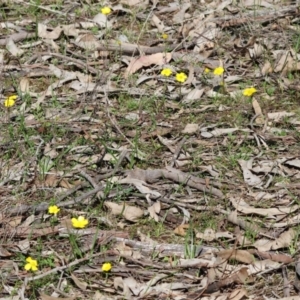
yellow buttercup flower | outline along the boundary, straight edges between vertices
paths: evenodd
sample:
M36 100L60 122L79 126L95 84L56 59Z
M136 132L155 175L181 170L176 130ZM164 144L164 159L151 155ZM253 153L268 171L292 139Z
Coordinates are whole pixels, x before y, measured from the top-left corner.
M55 205L51 206L49 206L48 209L48 213L50 214L54 214L56 217L57 214L60 210L60 208Z
M221 75L224 73L224 68L220 66L220 67L215 68L214 71L214 75L220 76Z
M176 76L176 80L179 82L184 83L186 81L187 77L187 75L185 73L181 72L182 73L177 73Z
M111 263L107 262L109 263L104 263L102 266L102 271L107 272L109 272L110 271L112 267Z
M246 96L250 97L255 93L258 91L253 87L249 87L251 88L247 88L243 91L243 95Z
M163 33L161 37L166 40L167 38L168 40L168 34L164 33Z
M8 97L7 97L4 102L4 106L6 107L10 107L14 106L15 102L15 101L18 97L17 95L13 95Z
M101 7L101 12L102 14L107 15L111 13L111 9L108 7L103 7L102 9Z
M205 75L206 74L210 73L210 69L209 68L205 68L204 71Z
M72 218L71 221L74 228L84 228L88 225L89 221L88 220L83 217L85 216L80 216L77 218Z
M30 257L28 257L27 259L26 257L26 262L27 262L24 267L26 271L31 271L29 270L36 271L38 270L38 265L37 260L35 260Z
M161 75L168 77L172 74L172 70L168 68L166 68L161 71Z

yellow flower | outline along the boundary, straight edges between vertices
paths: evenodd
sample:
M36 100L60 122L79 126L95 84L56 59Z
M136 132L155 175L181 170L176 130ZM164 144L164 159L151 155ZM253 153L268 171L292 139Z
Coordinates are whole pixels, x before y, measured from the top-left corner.
M109 263L104 263L102 266L102 271L106 272L110 271L112 267L111 263L107 262Z
M24 270L31 271L29 270L36 271L38 270L38 265L37 260L35 260L30 257L26 258L27 265L26 263L24 267L26 269Z
M108 7L103 7L102 9L101 7L101 12L102 14L107 15L111 13L111 9Z
M80 216L77 218L72 218L71 221L74 228L83 228L87 226L89 222L88 220L83 217L85 216Z
M60 210L60 208L55 205L51 206L49 206L48 209L48 213L51 214L57 215L57 214Z
M168 40L168 34L164 33L163 33L161 37L166 40L167 38Z
M16 100L18 96L17 95L14 95L10 96L5 99L4 106L6 107L10 107L14 106L15 102L15 100Z
M214 75L220 76L221 75L224 73L224 68L222 67L218 67L214 69Z
M205 75L206 74L210 73L210 69L209 68L205 68L204 71Z
M243 95L246 96L250 97L255 93L256 93L257 90L253 87L249 87L251 88L247 88L243 91Z
M187 75L185 73L181 72L182 73L177 73L176 76L176 80L179 82L184 83L186 81L187 77Z
M172 73L171 69L165 68L167 69L163 69L161 72L161 75L168 77L172 74Z

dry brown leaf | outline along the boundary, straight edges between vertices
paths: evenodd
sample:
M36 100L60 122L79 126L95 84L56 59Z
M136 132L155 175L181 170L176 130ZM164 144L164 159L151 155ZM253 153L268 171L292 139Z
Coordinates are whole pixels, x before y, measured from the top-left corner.
M228 260L234 260L245 263L250 264L254 262L255 260L254 256L247 251L246 250L242 250L226 249L227 250L222 250L216 254L223 259Z
M268 61L266 61L263 66L261 70L261 74L264 76L273 72L273 68L270 62Z
M73 300L77 297L66 297L68 298L55 297L49 296L43 293L40 293L41 300Z
M105 28L111 28L112 26L112 22L109 20L108 20L107 16L101 13L96 14L93 18L93 21L99 25L100 27Z
M186 234L186 229L190 228L189 227L189 225L187 224L182 224L180 225L174 229L174 233L181 236L185 236Z
M138 207L126 205L125 203L123 204L118 204L113 202L105 201L104 204L107 208L111 209L111 213L114 215L121 215L127 220L132 222L136 222L144 215L144 211Z
M293 71L300 70L300 63L298 62L297 55L293 50L275 50L273 51L275 55L277 54L278 59L275 65L274 72L281 72L282 75L286 75L289 72Z
M248 274L250 275L265 271L265 270L269 270L276 269L281 266L281 263L273 261L269 259L265 259L267 260L258 260L253 263L253 264L248 266Z
M257 100L253 97L252 101L252 105L255 112L255 115L258 115L255 120L255 123L258 124L263 124L265 123L264 116L263 116L261 108Z
M256 248L260 251L264 251L275 250L289 247L291 244L296 235L296 234L293 228L290 228L290 229L282 233L276 240L272 240L262 239L256 241L253 245Z
M185 13L191 6L191 3L184 3L179 7L180 9L173 17L173 21L175 24L178 23L182 23L184 21Z
M80 280L76 277L74 273L71 273L71 276L73 280L77 287L83 291L87 291L86 290L88 286L88 284L87 283Z
M0 257L8 257L12 255L11 253L4 248L2 247L0 247Z
M21 222L23 218L22 216L15 216L17 217L8 218L10 219L6 220L8 222L6 223L10 225L9 226L13 227L17 227L20 223L21 225Z
M183 130L181 132L184 134L193 134L198 132L199 130L199 125L197 124L187 124Z
M278 112L270 113L266 114L268 115L268 119L272 120L277 121L281 120L283 118L293 116L296 114L294 112L290 112L282 111L283 112Z
M64 178L59 182L59 186L67 189L70 189L74 187L74 185L69 182L66 178Z
M60 179L58 179L56 174L48 174L45 179L44 184L45 187L56 187L59 180Z
M261 208L256 208L252 207L246 203L243 199L235 199L234 197L230 197L230 200L233 206L240 212L246 214L254 214L261 215L267 217L271 217L281 215L289 214L299 209L299 205L295 205L290 207L285 207L265 208L267 209Z
M29 92L29 78L25 77L22 77L19 84L19 90L23 93L25 93Z
M149 0L121 0L120 2L121 4L125 4L129 6L144 7L146 8L149 3Z
M185 104L191 104L195 102L195 100L199 100L202 96L203 95L205 90L203 89L196 88L194 89L187 94L182 102Z
M21 56L24 52L23 50L18 47L12 39L9 39L6 45L6 49L14 56Z
M246 289L242 288L241 289L237 289L232 292L229 296L228 299L233 300L238 300L243 299L246 295L247 297L247 293Z
M262 183L263 183L259 176L256 175L251 172L252 167L252 163L253 159L250 159L247 161L241 159L237 161L240 165L243 172L244 182L250 186L257 187L257 188L261 187Z
M27 228L34 222L36 218L34 214L33 214L29 216L25 219L25 221L18 227L20 228L22 227Z
M251 250L251 253L255 254L261 258L269 259L269 260L273 261L287 264L293 262L294 259L291 256L284 254L279 253L279 254L267 252L264 252L256 250Z
M81 47L86 50L93 50L97 49L100 45L100 43L98 39L96 39L94 35L88 33L88 34L81 35L76 38L76 43Z
M153 205L149 207L148 206L148 211L150 215L150 217L154 219L157 222L159 222L159 217L158 215L161 210L161 205L160 201L156 201L158 202L153 203Z
M140 192L144 194L148 194L156 198L160 197L161 195L160 193L154 190L150 189L145 181L133 178L130 178L129 176L125 178L117 181L120 184L133 184Z
M221 238L226 238L231 239L234 237L233 234L227 231L228 232L214 232L216 231L210 228L206 228L208 229L205 229L204 233L198 232L196 235L196 237L202 239L206 241L210 241L217 240Z
M151 19L151 24L154 26L156 26L159 32L162 33L164 32L164 28L165 28L163 21L161 21L154 13Z
M204 233L199 232L196 234L196 238L198 238L202 239L206 241L212 241L216 239L216 235L215 231L211 228L206 228L204 232Z
M207 293L213 293L220 290L221 288L234 283L242 284L249 283L253 281L253 278L249 276L247 267L243 267L238 271L237 272L232 274L227 277L216 282L210 283L205 291Z
M106 294L102 294L98 291L96 291L91 300L115 300L115 297L110 297Z
M63 30L62 26L58 26L53 30L50 32L48 29L47 25L40 23L38 23L38 36L41 38L50 39L54 40L58 39L61 34Z
M143 67L147 67L151 65L163 65L167 63L171 60L173 54L169 53L157 53L150 55L142 56L138 58L133 58L129 64L124 74L125 78L134 73Z

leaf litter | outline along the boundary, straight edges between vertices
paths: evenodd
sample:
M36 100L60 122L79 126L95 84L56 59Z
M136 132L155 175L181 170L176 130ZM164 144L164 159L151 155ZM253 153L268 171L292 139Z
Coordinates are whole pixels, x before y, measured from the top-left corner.
M299 101L299 7L292 1L201 1L145 1L123 0L118 4L106 2L108 14L101 13L101 5L92 1L59 3L55 1L28 2L13 0L0 3L2 20L0 24L0 95L3 105L8 97L17 96L14 106L1 109L0 147L2 152L0 185L1 201L0 229L2 240L0 249L2 282L1 299L299 299L299 180L300 176L299 143L300 120ZM23 270L28 256L38 260L39 271L32 273ZM71 218L79 216L89 221L87 228L72 229ZM49 205L56 205L61 209L55 217L48 214ZM165 67L173 73L166 78L160 74ZM113 267L108 272L102 269L103 263L110 263ZM176 80L176 74L186 74L182 82ZM256 92L253 97L243 91L251 88ZM221 67L225 71L218 75L214 70Z

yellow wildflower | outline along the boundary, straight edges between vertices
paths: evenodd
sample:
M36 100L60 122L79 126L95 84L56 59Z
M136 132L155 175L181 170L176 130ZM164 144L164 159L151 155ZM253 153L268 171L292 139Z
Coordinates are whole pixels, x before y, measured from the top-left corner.
M18 97L17 95L13 95L8 97L7 97L4 102L4 106L6 107L10 107L14 106L15 102L15 101Z
M37 260L35 260L30 257L28 257L27 259L26 257L26 262L27 262L24 267L26 271L31 271L29 270L36 271L38 270L38 265Z
M253 87L249 87L251 88L247 88L243 91L243 95L246 96L250 97L255 93L256 93L257 90Z
M161 75L168 77L172 74L172 70L168 68L166 68L161 71Z
M210 69L209 68L205 68L204 71L205 75L206 74L210 73Z
M164 33L163 33L161 37L166 40L167 38L168 40L168 34Z
M109 263L104 263L102 266L102 271L107 272L109 272L110 271L112 267L111 263L107 262Z
M89 222L88 220L83 217L85 216L80 216L77 218L72 218L71 221L74 228L83 228L87 226Z
M221 75L224 73L224 68L220 66L220 67L215 68L214 71L214 75L220 76Z
M54 214L56 217L57 214L60 210L60 208L55 205L51 206L49 206L48 209L48 213L50 214Z
M102 14L107 15L111 13L111 9L108 7L103 7L102 9L101 7L101 12Z
M176 80L179 82L184 83L186 81L187 77L187 75L185 73L181 72L182 73L177 73L176 76Z

